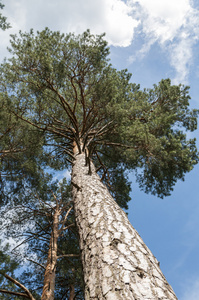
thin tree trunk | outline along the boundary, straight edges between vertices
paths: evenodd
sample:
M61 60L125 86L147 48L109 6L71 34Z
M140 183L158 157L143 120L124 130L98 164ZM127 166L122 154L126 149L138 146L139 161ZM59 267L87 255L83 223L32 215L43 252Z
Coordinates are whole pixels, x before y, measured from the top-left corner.
M74 300L75 298L75 292L74 285L70 285L70 293L69 300Z
M167 282L159 267L158 261L147 247L137 232L132 226L123 210L116 203L96 173L93 164L91 163L92 174L88 176L88 166L85 166L85 156L83 152L82 154L76 154L76 159L74 162L72 176L74 207L79 234L85 286L85 300L98 299L116 300L119 299L124 300L177 299L171 287Z
M58 208L59 207L57 207L53 216L53 224L50 241L47 261L46 268L44 276L44 282L42 295L41 300L52 300L54 299L55 281L56 273L57 253L57 245L59 234L59 220L60 212Z

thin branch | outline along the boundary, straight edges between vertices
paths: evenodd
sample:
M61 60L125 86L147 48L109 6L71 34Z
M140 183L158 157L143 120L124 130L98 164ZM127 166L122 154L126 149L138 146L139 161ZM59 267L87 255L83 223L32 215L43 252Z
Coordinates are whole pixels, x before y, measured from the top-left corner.
M46 233L40 234L40 232L38 233L34 233L27 231L27 234L30 234L30 236L34 237L43 241L49 241L50 239L51 238L44 237L42 236Z
M66 135L59 131L53 130L55 129L50 128L50 125L45 124L41 124L45 127L42 127L40 126L35 123L31 122L31 121L26 119L17 113L13 111L10 112L12 113L23 121L42 131L46 131L46 130L57 135L64 137L68 139L70 139L69 136ZM75 133L72 131L71 129L71 133Z
M71 138L67 135L66 135L59 131L54 130L52 127L52 130L48 124L46 127L41 130L45 130L44 131L46 130L55 134L59 136L64 137L67 139L71 140L72 142L72 138ZM33 126L35 125L33 124L32 124Z
M50 86L50 89L56 93L56 94L59 98L63 107L67 114L73 124L73 125L76 129L76 132L78 132L77 120L75 114L74 115L73 111L70 106L64 98L55 88L52 83L48 80L47 81Z
M64 226L69 214L73 207L72 205L68 210L65 216L63 222L62 220L62 225L60 229L59 228L59 233L63 231L64 230Z
M16 249L29 240L33 238L34 237L30 236L24 240L19 244L15 247L13 248L11 252L13 252L13 254L15 249Z
M74 139L72 137L74 133L69 126L68 128L65 124L63 125L69 129L70 130L66 130L66 128L62 129L64 128L59 128L54 125L54 124L49 124L45 127L48 131L58 134L56 135L61 135L70 140ZM67 134L66 136L64 133L65 131ZM69 132L72 135L70 136L69 137Z
M94 101L92 101L92 104L91 109L90 107L87 113L86 120L86 124L88 119L89 119L90 115L93 111L95 108Z
M17 113L13 111L10 112L12 113L19 118L29 124L39 129L40 130L44 131L46 129L39 126L34 123L33 123L30 121L24 118L20 115Z
M58 255L57 259L65 257L79 257L79 254L67 254L59 256Z
M48 203L41 199L38 195L39 194L36 194L36 198L41 202L42 202L46 205L47 205L53 210L55 210L55 207L53 207ZM40 204L41 206L41 203Z
M51 192L56 202L56 212L58 210L59 204L57 197L55 195L51 189Z
M62 231L66 230L71 227L75 226L75 223L73 223L63 228Z
M33 263L38 265L44 269L45 270L46 269L45 266L44 266L37 262L30 259L27 259L28 261L33 262Z
M86 120L86 124L83 132L83 130L82 129L82 134L86 133L85 132L89 132L90 128L92 128L92 127L94 124L94 122L97 116L98 116L98 112L94 111L94 112L90 117L89 119L87 116ZM98 120L97 123L99 122Z
M0 154L6 154L4 155L11 153L17 153L24 152L28 149L26 148L22 149L16 149L2 150L1 149Z
M85 102L84 91L81 83L79 80L78 84L80 89L81 96L81 100L83 111L83 126L82 130L84 133L84 129L86 125L86 113Z
M29 299L34 300L35 300L35 299L27 288L15 279L11 277L5 273L4 274L1 270L0 273L0 274L4 276L4 277L12 282L23 290L25 291L25 292L29 297Z
M52 144L44 144L48 146L53 146L58 148L62 148L66 154L67 154L73 159L75 159L73 154L71 153L73 152L71 152L64 147L60 145ZM69 146L73 147L70 145L69 145Z
M64 128L65 132L69 132L73 134L73 132L72 128L61 121L56 118L57 117L52 116L52 117L55 122L56 123L60 125L64 126Z
M0 289L0 293L11 294L11 295L20 296L26 298L31 299L27 294L18 292L14 292L2 289Z
M51 234L47 231L45 230L47 229L51 226L49 225L47 225L47 226L43 228L39 222L35 221L36 224L48 235L49 235Z
M49 253L46 251L44 251L38 248L33 248L33 250L38 251L40 251L46 255L47 254Z
M89 145L93 140L93 139L99 135L100 133L100 135L104 134L104 130L111 124L114 122L112 121L110 121L110 122L106 124L98 130L90 140L87 145L88 147Z
M73 79L74 77L71 78L71 83L74 91L75 93L75 102L73 108L73 114L75 114L75 112L78 100L77 91L77 90L73 82Z
M133 149L137 148L133 146L129 146L121 143L108 142L101 140L103 141L95 141L96 144L100 144L114 146L118 147L131 148L135 148Z
M110 178L108 169L106 167L102 162L99 155L98 154L96 150L95 153L99 162L102 167L104 171L104 175L103 173L101 180L102 182L105 177L107 173L108 176L108 182L107 182L109 185Z

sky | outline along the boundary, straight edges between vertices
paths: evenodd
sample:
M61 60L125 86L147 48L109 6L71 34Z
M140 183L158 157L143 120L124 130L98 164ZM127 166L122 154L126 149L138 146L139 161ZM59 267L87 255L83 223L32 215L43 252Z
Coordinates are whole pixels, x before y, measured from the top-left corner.
M9 34L17 34L19 30L28 31L32 28L36 31L48 27L52 30L58 30L64 33L73 32L78 34L88 29L94 34L106 33L106 38L111 49L110 57L112 65L119 70L126 68L132 73L132 82L139 83L142 88L150 88L164 78L171 78L173 84L181 83L190 86L191 108L199 108L199 0L193 0L71 0L4 0L5 7L3 13L8 19L12 28L4 32L0 31L0 60L8 56ZM160 266L169 283L173 288L179 300L199 300L199 288L199 185L198 179L199 171L199 166L196 166L193 171L186 175L184 182L180 181L176 185L172 195L162 200L139 191L138 186L134 179L133 173L129 176L132 181L132 199L129 206L129 220L139 233L147 245L160 262ZM199 139L198 131L193 134Z

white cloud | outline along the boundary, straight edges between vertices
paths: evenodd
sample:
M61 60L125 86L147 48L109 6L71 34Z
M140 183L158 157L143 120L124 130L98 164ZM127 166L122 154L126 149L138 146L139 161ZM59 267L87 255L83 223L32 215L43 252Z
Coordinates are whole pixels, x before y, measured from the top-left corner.
M53 180L58 180L60 182L64 179L62 178L66 178L66 180L70 180L71 178L71 170L67 169L66 170L57 172L56 172L54 177L53 175Z
M193 48L199 37L199 11L193 8L193 3L189 0L103 0L74 0L70 1L60 0L55 1L53 0L7 0L4 12L13 27L5 32L0 32L1 43L0 56L6 56L5 48L8 43L10 33L17 33L20 29L27 32L31 27L38 31L48 27L53 30L59 30L62 32L71 32L80 33L90 28L92 33L99 34L106 32L106 37L110 45L121 47L125 47L130 46L134 39L141 36L144 41L139 52L134 54L128 61L132 62L137 59L142 59L150 50L152 46L157 42L167 56L170 64L176 73L175 78L175 82L186 82L189 74L189 69L192 62L193 54Z
M130 15L132 8L126 4L121 0L92 0L86 1L80 0L78 1L74 1L75 5L78 3L77 9L74 9L74 6L70 5L71 15L73 19L70 23L70 25L66 27L71 31L79 33L89 28L96 34L100 34L106 31L106 37L110 45L125 47L130 45L134 35L134 29L138 26L139 22ZM74 11L76 11L75 16L73 14ZM74 17L76 21L74 23Z
M186 16L190 9L189 0L160 0L162 1L156 0L138 0L140 6L142 18L143 14L145 17L143 20L143 28L145 33L148 34L153 35L163 43L166 41L171 40L175 37L178 30L185 22ZM135 1L133 0L132 3Z
M199 17L199 11L193 8L190 0L150 0L129 0L127 5L136 6L137 8L137 15L136 15L141 22L142 29L140 30L145 37L145 41L143 46L140 51L130 58L130 61L133 61L139 57L142 59L144 55L148 52L154 43L159 43L159 45L167 54L170 63L176 73L174 81L175 83L186 82L189 74L189 69L192 62L193 54L193 46L199 38L199 25L198 21Z
M170 59L170 63L172 67L173 66L176 71L176 75L173 81L175 83L174 84L186 82L188 81L189 70L191 65L193 61L193 52L192 48L194 43L192 39L188 38L184 38L186 39L182 39L178 42L174 43L168 47Z
M75 0L71 1L59 0L56 1L52 0L37 0L33 1L29 0L8 0L5 9L5 13L13 28L10 32L14 30L16 32L20 29L24 31L33 28L41 30L46 27L64 32L70 32L81 33L89 28L95 34L99 34L106 32L107 39L111 45L124 47L129 46L134 36L134 31L140 22L131 17L132 7L121 0Z

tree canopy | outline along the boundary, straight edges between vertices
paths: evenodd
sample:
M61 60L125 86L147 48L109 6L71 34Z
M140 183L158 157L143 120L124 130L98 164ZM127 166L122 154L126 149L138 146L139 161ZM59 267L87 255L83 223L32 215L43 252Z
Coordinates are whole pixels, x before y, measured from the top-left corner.
M187 140L185 130L194 131L197 127L197 110L189 110L189 88L182 85L172 85L169 79L163 80L151 89L139 90L141 86L131 83L131 74L126 70L118 71L109 63L109 49L103 35L95 36L88 31L80 35L68 34L64 35L57 32L53 32L46 28L35 35L33 31L12 36L10 51L12 57L1 65L1 92L3 104L9 112L13 116L20 122L25 123L43 136L42 146L47 161L53 167L57 169L67 168L73 160L73 148L75 143L80 153L82 151L80 145L82 144L87 156L87 161L93 160L97 169L117 200L123 207L127 207L126 202L130 199L128 195L130 190L126 172L128 170L137 169L137 179L142 189L162 197L169 195L174 185L178 179L183 179L186 172L189 172L198 161L198 155L194 138ZM48 157L52 158L48 161Z

